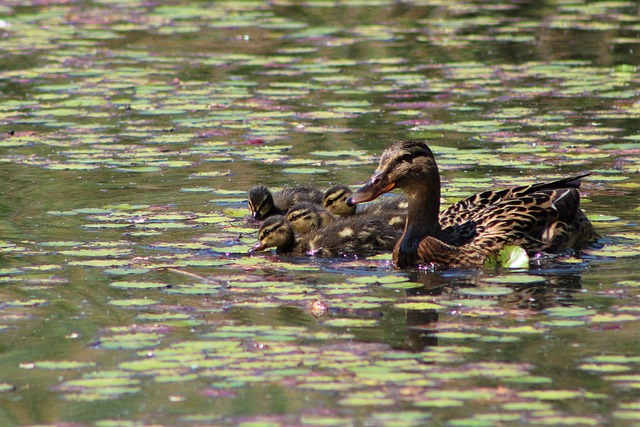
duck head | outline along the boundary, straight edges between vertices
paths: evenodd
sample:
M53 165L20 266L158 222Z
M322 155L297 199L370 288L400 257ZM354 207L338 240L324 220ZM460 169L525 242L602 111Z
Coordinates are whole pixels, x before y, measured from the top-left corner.
M273 197L269 189L264 186L260 185L249 190L248 195L248 200L247 204L253 220L259 221L265 218L273 208L274 204Z
M384 151L380 159L378 167L368 182L358 190L347 200L347 204L351 206L372 200L396 188L402 188L409 196L427 186L440 190L440 183L438 169L432 152L424 141L414 140L397 141Z

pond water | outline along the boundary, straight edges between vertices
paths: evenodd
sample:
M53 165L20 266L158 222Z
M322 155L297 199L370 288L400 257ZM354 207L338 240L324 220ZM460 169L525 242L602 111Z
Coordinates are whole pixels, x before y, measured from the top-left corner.
M0 205L0 425L191 426L349 426L638 425L640 421L640 249L640 135L640 20L636 3L628 1L333 1L210 2L9 0L0 5L0 176L3 183ZM387 254L361 259L322 259L247 253L258 232L246 219L246 190L259 182L274 188L308 183L323 189L340 182L355 188L371 175L381 151L394 140L410 137L428 139L442 170L444 204L483 190L592 171L582 184L583 208L601 235L598 244L576 256L534 263L529 270L396 271Z

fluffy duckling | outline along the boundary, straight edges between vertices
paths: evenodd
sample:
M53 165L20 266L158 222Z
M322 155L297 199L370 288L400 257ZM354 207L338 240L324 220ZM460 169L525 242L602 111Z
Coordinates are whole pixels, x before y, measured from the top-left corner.
M252 220L262 220L272 215L282 215L288 210L296 204L305 201L318 204L322 204L323 193L314 188L306 186L292 188L286 187L272 194L267 187L260 185L249 190L248 195L248 208L251 214Z
M368 218L351 217L335 221L324 228L296 237L293 228L284 216L276 215L268 218L264 221L259 230L258 241L248 252L261 251L274 246L278 254L292 253L324 256L357 255L368 255L391 249L400 235L399 231L394 229L387 224L376 219Z
M346 217L353 215L374 217L386 222L394 228L403 229L406 218L408 203L405 197L401 196L385 197L378 200L376 202L361 206L349 205L347 201L353 193L351 189L344 185L336 185L325 192L323 199L323 205L328 211L337 216Z
M319 205L307 202L303 202L295 205L287 212L286 217L296 233L305 234L317 229L322 228L333 222L334 216L328 211Z
M348 216L356 214L356 205L348 205L347 202L348 198L353 194L352 190L348 187L344 185L335 185L326 191L323 197L323 206L329 211L335 215L340 216Z
M580 249L594 240L596 235L591 224L579 207L580 195L579 191L580 179L588 174L501 190L489 190L464 199L440 213L440 176L433 153L425 142L417 140L397 141L383 152L377 169L369 181L348 199L347 204L353 204L370 201L395 188L403 190L407 194L409 205L405 229L393 252L393 259L397 267L403 268L423 264L443 267L482 266L486 257L500 250L507 245L519 246L531 254L539 252L557 253L569 248ZM451 227L461 226L465 229L461 236L451 233Z

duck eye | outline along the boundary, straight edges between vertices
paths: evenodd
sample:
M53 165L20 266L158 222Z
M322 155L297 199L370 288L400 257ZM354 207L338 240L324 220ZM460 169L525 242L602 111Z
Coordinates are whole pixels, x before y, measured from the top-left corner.
M402 161L411 163L413 156L409 153L405 153L401 158Z

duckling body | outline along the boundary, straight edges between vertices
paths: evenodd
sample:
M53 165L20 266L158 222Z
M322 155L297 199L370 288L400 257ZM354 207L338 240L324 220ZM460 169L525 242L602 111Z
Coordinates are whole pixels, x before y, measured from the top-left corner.
M276 247L276 253L282 254L289 253L322 256L330 256L367 255L392 249L401 233L379 220L353 217L337 220L322 229L312 231L296 238L293 228L284 216L278 215L267 218L261 226L259 232L258 241L250 251L259 251L272 247Z
M350 197L346 203L355 204L371 200L397 187L406 193L408 201L408 215L403 234L394 249L393 259L397 267L402 268L423 264L444 267L471 266L481 266L486 257L508 245L520 246L530 253L544 252L557 253L569 248L580 249L596 238L591 224L579 208L579 181L584 175L548 182L495 191L488 191L474 195L451 206L440 214L440 178L434 156L425 142L413 140L396 142L383 152L378 168L368 183Z
M305 186L292 188L286 187L279 191L272 193L267 187L260 185L249 190L248 195L248 207L253 220L262 220L272 215L282 215L294 205L301 202L309 202L317 204L322 204L323 193L314 188Z

